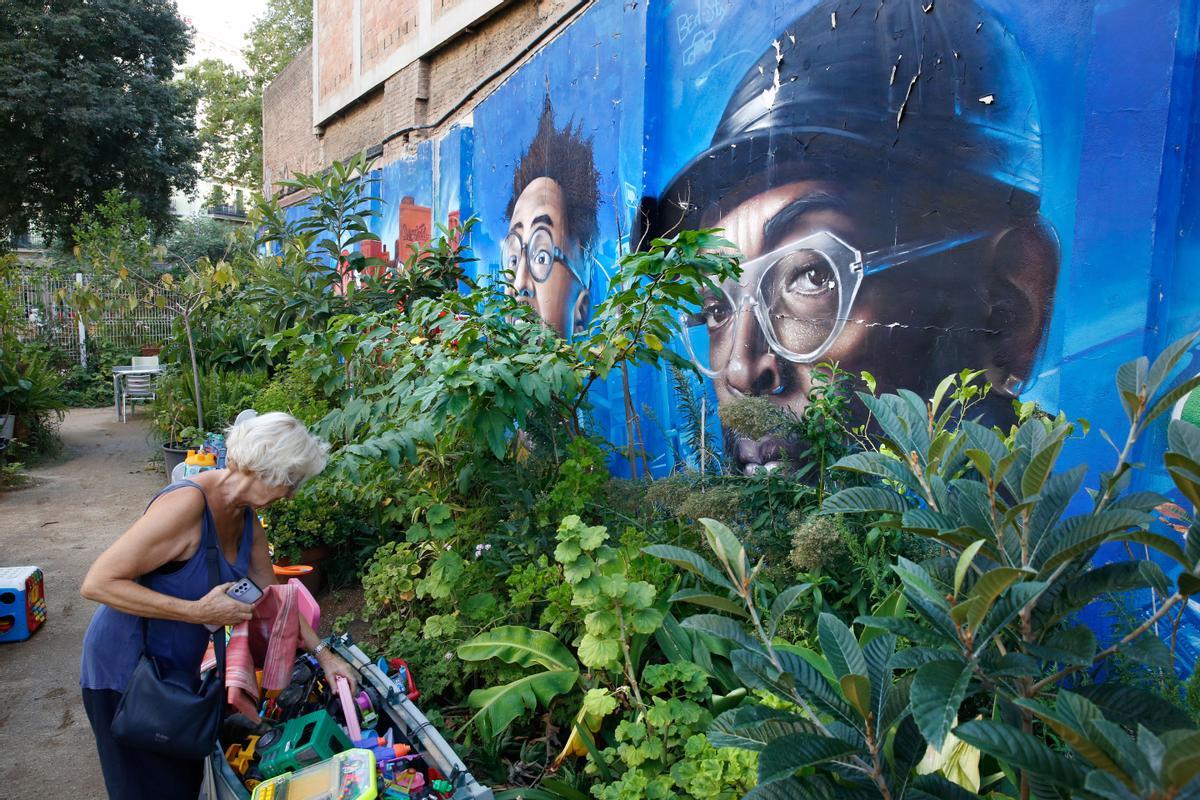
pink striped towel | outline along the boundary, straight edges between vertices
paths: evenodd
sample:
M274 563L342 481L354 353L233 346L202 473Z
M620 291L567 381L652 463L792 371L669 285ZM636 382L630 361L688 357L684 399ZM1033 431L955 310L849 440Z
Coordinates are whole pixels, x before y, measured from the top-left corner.
M228 703L255 722L259 721L260 690L256 675L256 665L262 665L262 690L281 690L289 684L296 652L300 642L300 628L296 584L268 586L261 601L255 606L253 619L234 626L227 645L225 679ZM201 669L208 669L216 665L211 641Z

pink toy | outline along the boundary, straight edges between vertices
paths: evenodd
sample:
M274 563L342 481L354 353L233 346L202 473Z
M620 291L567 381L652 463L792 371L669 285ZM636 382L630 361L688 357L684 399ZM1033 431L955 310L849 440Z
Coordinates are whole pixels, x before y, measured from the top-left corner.
M321 611L320 607L306 586L297 578L290 578L287 583L296 585L297 589L296 599L298 608L301 614L308 622L310 626L314 631L318 630L321 616Z
M385 780L388 784L388 788L395 788L401 791L409 793L410 795L423 788L425 781L424 776L419 773L415 769L409 768L389 778L385 775Z
M336 687L345 719L347 731L351 740L356 741L363 738L358 716L355 700L352 696L348 681L341 675L337 675L336 680Z

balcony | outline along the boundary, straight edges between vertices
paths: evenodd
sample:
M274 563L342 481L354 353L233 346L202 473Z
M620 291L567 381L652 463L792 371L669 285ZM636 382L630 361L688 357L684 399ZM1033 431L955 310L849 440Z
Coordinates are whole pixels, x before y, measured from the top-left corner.
M213 204L206 207L206 213L214 217L242 220L246 219L247 215L245 208L239 205L225 204Z

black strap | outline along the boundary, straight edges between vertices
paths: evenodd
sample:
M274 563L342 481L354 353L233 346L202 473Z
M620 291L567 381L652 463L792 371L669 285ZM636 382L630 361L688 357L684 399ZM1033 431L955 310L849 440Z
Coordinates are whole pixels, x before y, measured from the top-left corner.
M201 530L201 540L206 552L206 563L208 568L209 590L221 583L219 565L219 538L216 532L216 526L207 502L207 497L202 487L191 481L183 481L184 484L192 486L200 491L204 502ZM225 627L221 626L211 633L216 661L217 674L223 682L225 673L226 646ZM142 652L148 653L149 619L141 616ZM166 491L164 490L151 499L151 504Z

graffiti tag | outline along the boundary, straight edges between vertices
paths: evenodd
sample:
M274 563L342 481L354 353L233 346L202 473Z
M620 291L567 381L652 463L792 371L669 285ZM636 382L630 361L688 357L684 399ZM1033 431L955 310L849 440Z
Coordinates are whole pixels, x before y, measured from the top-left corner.
M677 18L676 27L678 41L684 45L683 60L685 65L691 65L712 51L716 40L716 32L710 27L724 17L728 9L728 0L698 0L695 13L683 13Z

